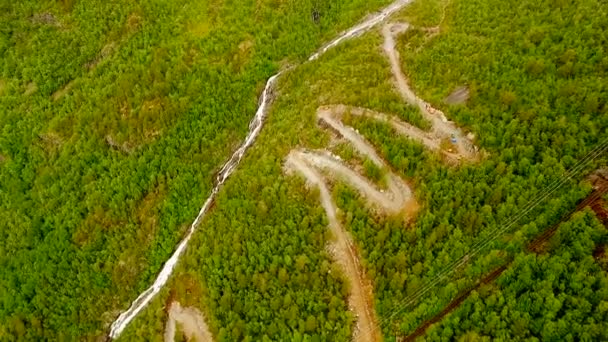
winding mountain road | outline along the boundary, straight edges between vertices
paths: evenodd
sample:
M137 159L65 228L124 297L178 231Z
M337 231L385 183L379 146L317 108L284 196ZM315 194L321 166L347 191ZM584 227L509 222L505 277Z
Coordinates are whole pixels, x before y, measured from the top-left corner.
M348 279L350 286L349 304L350 310L354 312L357 318L357 326L353 334L353 340L359 342L379 341L381 337L378 330L369 329L377 325L377 320L374 309L372 286L359 262L360 259L357 250L349 233L342 227L337 216L337 209L322 175L310 163L311 159L315 159L313 155L308 156L303 152L293 151L288 157L285 165L287 173L295 171L303 175L310 184L319 188L321 202L328 216L329 226L334 238L330 246L333 257L340 266ZM321 164L331 159L320 158ZM364 183L363 188L368 185Z
M396 45L395 38L399 35L405 33L411 26L406 23L392 23L384 26L383 31L384 40L383 49L389 60L396 87L403 99L409 104L419 109L424 118L431 122L432 126L431 131L431 135L435 137L434 141L439 141L443 139L455 139L456 154L463 158L472 160L477 158L477 149L471 140L453 122L449 121L443 112L435 108L430 104L417 96L411 88L407 79L402 70L398 51L396 49ZM412 134L411 137L415 139L417 134ZM433 146L425 144L431 149Z
M359 254L350 234L340 223L337 209L328 186L328 178L337 178L349 184L363 196L369 204L391 215L415 211L417 204L407 183L392 171L390 167L378 154L373 146L353 128L343 124L343 116L347 114L368 118L389 124L396 132L419 142L429 149L441 153L450 161L474 160L478 158L478 150L461 129L447 119L445 114L417 96L410 87L400 65L399 55L395 48L395 37L411 27L405 23L388 23L382 30L384 38L383 48L389 60L396 87L404 100L409 104L419 109L424 118L431 122L432 128L428 132L386 114L362 108L343 105L333 105L320 107L317 111L318 123L349 142L355 150L370 160L379 168L388 170L387 191L381 190L328 151L324 150L311 151L299 148L291 151L286 158L284 166L286 174L299 173L306 181L309 186L318 188L320 192L320 200L328 218L330 230L334 238L330 243L330 249L335 260L341 267L350 285L349 306L357 318L356 326L353 335L353 341L378 341L382 340L373 300L373 288L361 264ZM442 148L442 143L446 140L451 141L451 146L447 149Z

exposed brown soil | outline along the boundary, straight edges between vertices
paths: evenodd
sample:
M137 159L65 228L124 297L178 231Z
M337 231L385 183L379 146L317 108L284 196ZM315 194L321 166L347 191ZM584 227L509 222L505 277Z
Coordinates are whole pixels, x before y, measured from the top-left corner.
M591 205L591 208L595 213L598 218L604 225L608 226L608 210L606 209L608 204L603 198L600 198Z
M468 100L470 96L470 92L467 86L461 86L456 89L449 95L445 98L444 103L452 105L460 104L464 104Z
M169 308L168 317L165 329L164 340L166 342L174 342L176 331L176 324L180 324L182 330L188 341L207 342L212 342L213 338L206 323L205 323L203 314L197 308L189 307L183 308L179 302L173 302Z
M546 243L556 232L560 224L567 221L577 212L589 206L593 210L597 205L598 202L603 202L602 197L608 190L608 183L605 183L595 190L586 198L576 206L576 208L565 216L557 223L546 230L544 232L528 245L527 250L538 254L546 252Z
M52 96L51 95L53 101L56 101L60 99L64 96L69 93L72 88L74 84L74 80L68 82L65 86L53 93Z
M601 245L597 246L593 253L593 257L596 259L602 259L607 257L606 245Z
M422 335L430 326L442 320L445 316L456 308L466 300L471 293L476 290L481 286L492 282L498 278L508 267L511 264L509 263L498 268L493 271L482 279L474 286L464 292L451 302L438 314L429 320L425 322L420 326L410 335L398 341L414 341L418 337Z

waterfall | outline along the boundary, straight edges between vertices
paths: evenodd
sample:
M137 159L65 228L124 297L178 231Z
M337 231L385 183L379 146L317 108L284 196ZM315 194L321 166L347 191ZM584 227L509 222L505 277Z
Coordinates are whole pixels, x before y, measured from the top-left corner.
M270 103L269 94L273 89L274 84L283 71L282 71L269 78L261 95L258 109L249 126L249 131L244 141L222 168L217 177L213 190L205 202L198 215L190 227L187 234L179 244L175 251L166 262L152 285L138 296L132 303L128 310L122 313L111 325L110 338L114 339L118 337L128 325L149 303L167 282L197 227L208 211L215 197L224 183L239 164L247 150L251 147L262 129ZM340 44L346 40L357 36L367 31L412 1L413 0L397 0L384 9L368 17L362 22L342 33L311 56L307 61L314 61L330 49Z

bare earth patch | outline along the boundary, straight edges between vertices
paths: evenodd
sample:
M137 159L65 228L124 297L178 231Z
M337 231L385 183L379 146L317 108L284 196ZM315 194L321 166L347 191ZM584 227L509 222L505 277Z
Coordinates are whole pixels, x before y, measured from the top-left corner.
M445 98L444 103L452 105L460 104L464 104L469 99L470 93L469 89L465 86L460 86L452 92L449 96Z
M35 24L46 25L57 26L61 26L56 17L52 14L48 12L44 12L46 13L41 13L35 14L31 17L30 18L30 22Z
M213 338L206 323L205 323L203 314L197 308L189 307L183 308L179 302L173 302L170 306L168 313L168 319L165 327L164 342L174 342L176 331L176 324L180 324L182 330L188 341L207 342L212 342Z
M28 96L33 94L34 93L38 90L37 84L35 82L31 82L27 84L26 87L24 94L24 95Z
M60 99L67 94L68 94L74 85L74 80L68 82L65 86L53 93L52 96L53 101L56 101Z

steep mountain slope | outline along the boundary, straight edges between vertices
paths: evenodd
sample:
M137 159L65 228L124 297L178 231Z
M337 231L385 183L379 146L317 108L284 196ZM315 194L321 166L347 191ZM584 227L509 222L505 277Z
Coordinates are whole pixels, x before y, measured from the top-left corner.
M368 200L338 174L324 173L337 211L336 218L357 246L363 270L373 286L377 324L386 340L405 335L442 308L463 289L565 213L590 190L579 182L585 173L606 161L606 130L608 126L604 79L607 69L602 44L606 39L601 13L607 9L600 2L588 1L584 4L523 2L515 6L496 1L452 1L416 2L388 22L410 22L413 28L395 40L402 69L415 94L473 136L484 156L477 162L455 166L417 140L397 135L390 121L345 113L341 121L364 137L387 163L390 170L377 170L368 155L361 155L325 124L317 127L318 109L337 104L379 112L429 133L434 123L427 121L418 106L405 105L395 85L390 61L385 57L383 32L380 28L342 46L311 63L289 71L279 83L268 121L257 143L218 198L215 208L201 227L170 285L126 334L124 339L147 338L161 334L166 315L162 304L175 301L204 310L216 340L250 339L291 340L317 339L347 340L356 320L347 311L349 288L343 284L341 268L332 265L332 253L317 257L332 241L316 190L308 190L301 178L282 175L290 151L329 149L349 167L368 177L375 173L380 190L389 171L407 181L421 207L412 221L405 215L387 216L365 204ZM447 105L443 100L466 87L465 103ZM318 287L323 285L332 296L310 301ZM539 61L546 67L535 68Z
M343 29L350 26L388 1L202 1L66 1L1 2L0 10L0 186L0 339L90 339L107 334L108 325L139 291L148 286L175 247L211 190L215 173L244 137L265 80L282 66L302 60Z
M395 339L408 335L486 273L516 256L526 242L554 223L591 190L583 175L608 161L607 5L601 0L567 1L419 0L376 28L286 72L278 79L266 125L236 171L220 191L165 288L119 337L123 340L157 340L195 334L222 341ZM82 2L2 4L1 58L0 109L9 114L0 116L0 238L7 242L0 247L0 339L91 339L107 335L110 322L151 283L204 202L217 170L243 138L265 80L280 68L297 64L329 39L387 1L310 1L180 2ZM469 337L476 322L463 320L468 313L481 313L471 303L429 333L428 338ZM510 275L534 267L541 274L517 290L528 296L537 281L552 279L545 266L561 262L565 253L548 260L520 258ZM525 325L512 306L518 329L494 329L500 337L538 334L538 327ZM506 277L493 297L520 298ZM580 219L565 227L577 231L601 228L594 222ZM567 291L605 291L605 280ZM599 273L585 244L584 269ZM341 264L337 253L350 251L350 265ZM604 317L603 304L593 303L594 317ZM351 298L356 291L365 300L354 304ZM481 333L493 337L490 321ZM497 309L490 298L488 312ZM455 331L460 320L467 324Z
M608 338L608 320L606 316L606 306L608 302L608 273L602 267L596 252L605 246L608 236L607 228L599 223L591 212L577 214L568 222L561 225L549 243L553 248L540 255L520 253L507 271L497 279L495 284L489 284L474 292L458 309L439 324L430 329L425 340L461 339L478 340L499 338L508 340L537 338L543 340L583 340L604 340Z

